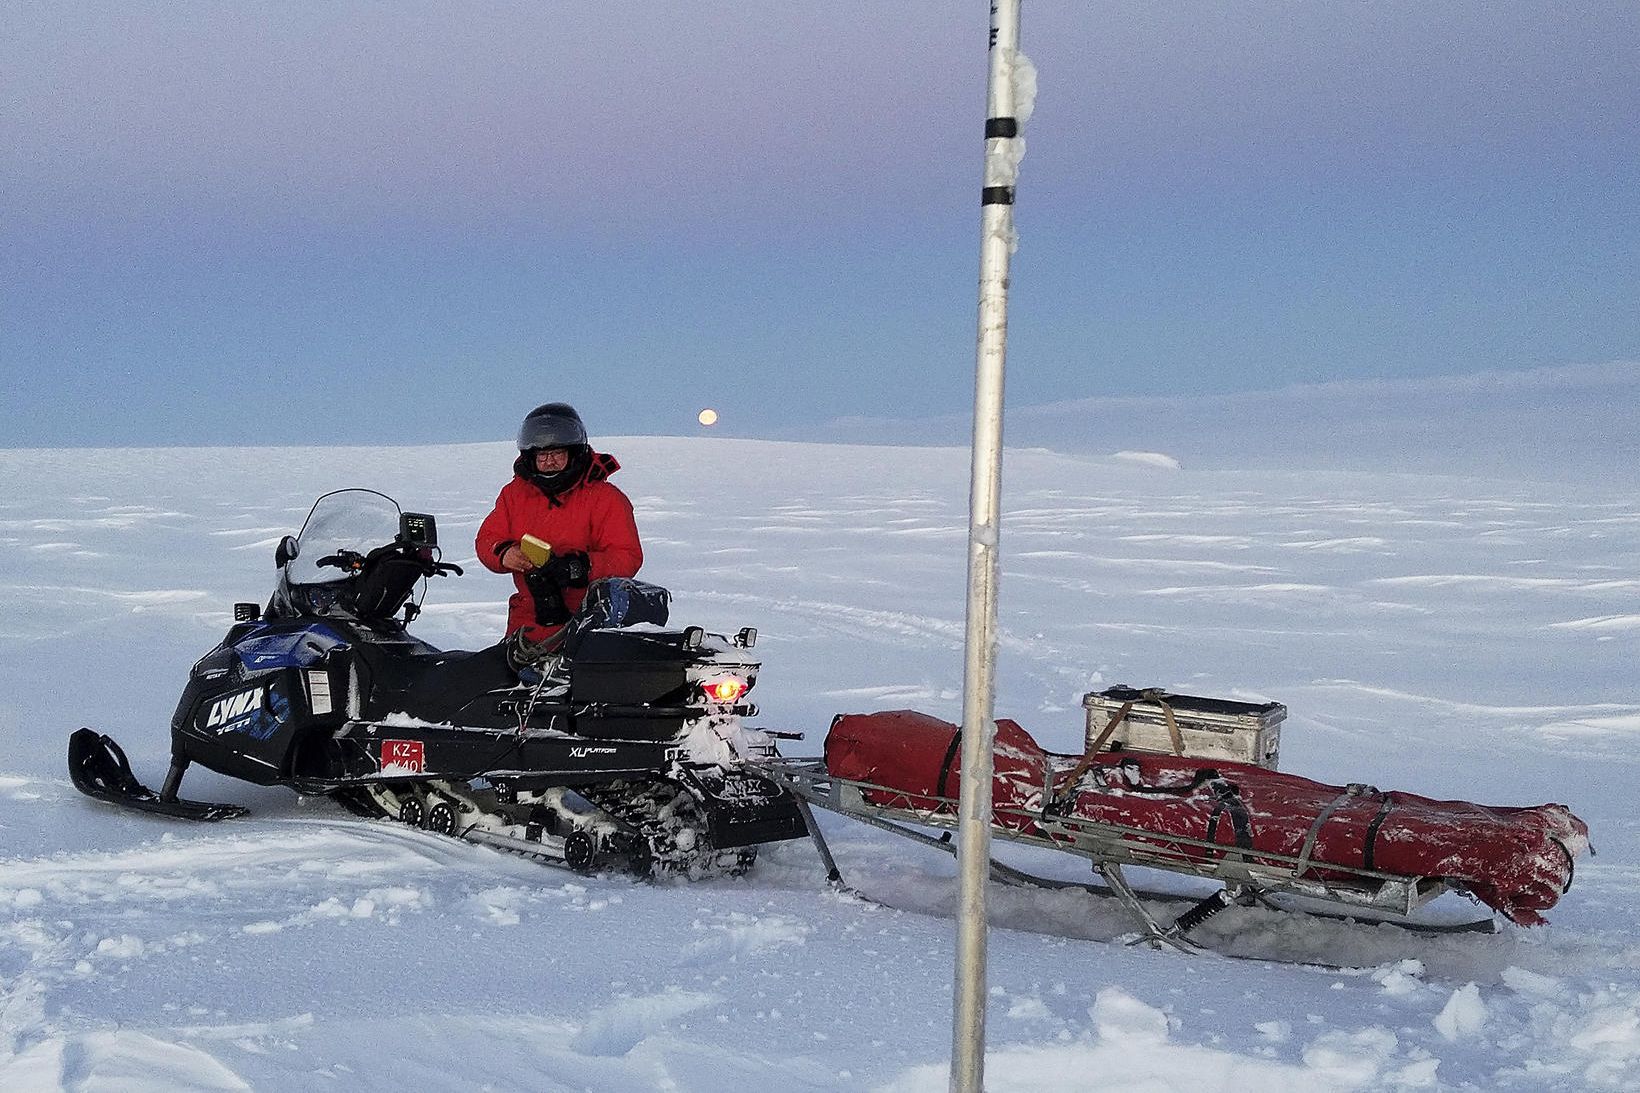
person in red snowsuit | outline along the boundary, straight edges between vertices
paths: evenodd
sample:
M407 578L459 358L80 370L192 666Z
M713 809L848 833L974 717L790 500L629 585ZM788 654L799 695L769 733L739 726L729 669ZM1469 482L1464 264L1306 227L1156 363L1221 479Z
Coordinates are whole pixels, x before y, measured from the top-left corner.
M592 451L581 418L568 403L548 403L529 412L520 429L513 478L502 488L494 507L479 528L474 545L480 562L495 573L512 573L516 590L509 600L508 641L526 649L553 637L581 606L589 583L603 578L635 576L644 558L630 500L608 479L620 466L612 456ZM519 547L526 533L551 545L551 556L544 565L535 566Z

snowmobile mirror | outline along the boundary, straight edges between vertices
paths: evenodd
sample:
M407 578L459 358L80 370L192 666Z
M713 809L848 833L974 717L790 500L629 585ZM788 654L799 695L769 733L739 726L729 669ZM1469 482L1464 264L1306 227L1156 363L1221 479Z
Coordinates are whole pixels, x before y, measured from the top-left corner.
M438 545L435 517L429 514L407 512L401 514L399 536L401 542L414 546L432 548Z
M261 608L257 603L239 602L234 604L233 611L233 617L236 622L250 622L260 620Z
M286 535L280 541L276 548L275 556L276 568L282 568L298 555L298 541L294 536Z
M683 648L687 650L699 649L704 638L704 630L697 626L690 626L684 630L683 639Z
M745 627L740 630L736 636L735 640L735 644L744 648L751 648L755 646L757 635L757 629L754 627Z

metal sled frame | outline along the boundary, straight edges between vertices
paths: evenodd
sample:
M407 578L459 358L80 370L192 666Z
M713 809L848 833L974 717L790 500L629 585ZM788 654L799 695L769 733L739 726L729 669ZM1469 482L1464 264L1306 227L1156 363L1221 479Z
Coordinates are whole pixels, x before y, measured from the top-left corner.
M1304 857L1254 850L1083 819L1053 812L1002 807L994 809L992 836L1087 858L1105 883L1099 886L1042 878L992 860L992 878L1004 883L1047 888L1077 888L1116 898L1143 927L1139 941L1193 953L1201 949L1186 935L1209 918L1232 905L1262 904L1277 910L1292 910L1269 901L1275 896L1292 895L1328 904L1332 911L1305 913L1372 923L1383 922L1422 932L1496 932L1495 917L1455 924L1427 924L1408 921L1415 911L1446 891L1459 890L1444 880L1313 862ZM842 885L842 877L809 808L810 804L954 854L957 800L830 776L816 759L779 759L756 764L757 771L795 794L832 883ZM1168 922L1158 921L1122 872L1125 865L1144 866L1215 881L1222 887L1207 898L1143 892L1143 900L1191 903ZM883 806L867 799L868 792L895 803ZM938 837L909 825L944 830ZM1028 823L1035 831L1018 830Z

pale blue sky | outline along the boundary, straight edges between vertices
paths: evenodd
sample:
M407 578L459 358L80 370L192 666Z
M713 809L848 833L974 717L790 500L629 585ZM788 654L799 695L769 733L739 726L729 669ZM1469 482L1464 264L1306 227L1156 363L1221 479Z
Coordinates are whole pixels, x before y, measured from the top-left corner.
M688 432L701 405L717 405L729 435L788 435L837 416L961 413L971 400L987 6L984 0L869 3L143 3L0 3L0 362L6 403L0 446L500 440L533 403L567 397L597 433ZM1041 75L1020 185L1008 384L1014 405L1093 397L1258 390L1302 382L1521 369L1640 358L1640 79L1640 10L1632 3L1183 3L1024 0L1023 43Z

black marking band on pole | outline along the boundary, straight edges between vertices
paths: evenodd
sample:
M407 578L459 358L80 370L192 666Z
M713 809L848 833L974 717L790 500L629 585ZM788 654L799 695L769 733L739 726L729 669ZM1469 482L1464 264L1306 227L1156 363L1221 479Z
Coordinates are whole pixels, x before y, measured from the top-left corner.
M998 117L987 119L985 127L985 139L1005 139L1014 138L1019 135L1019 126L1016 118L1010 117Z
M982 191L982 206L995 205L1012 205L1014 201L1014 188L1010 186L1001 186L999 187L985 187Z

